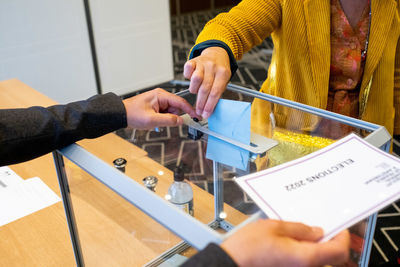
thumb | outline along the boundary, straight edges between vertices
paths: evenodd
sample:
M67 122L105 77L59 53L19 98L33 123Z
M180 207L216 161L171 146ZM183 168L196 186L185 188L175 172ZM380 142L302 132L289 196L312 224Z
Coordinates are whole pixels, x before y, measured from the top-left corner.
M183 74L186 79L190 79L196 67L196 62L194 60L190 60L186 62L184 66L184 70Z
M179 116L174 114L168 113L157 113L153 115L152 116L152 124L154 124L154 127L177 126L180 125L183 123L183 119Z
M319 227L311 227L301 223L288 222L284 222L286 223L280 225L280 231L281 235L285 236L301 241L306 241L315 242L322 238L323 236L323 230Z
M341 265L349 259L350 247L350 236L349 231L345 230L327 242L319 243L312 244L315 250L314 256L312 257L314 261L316 266L323 266L327 264L337 265Z

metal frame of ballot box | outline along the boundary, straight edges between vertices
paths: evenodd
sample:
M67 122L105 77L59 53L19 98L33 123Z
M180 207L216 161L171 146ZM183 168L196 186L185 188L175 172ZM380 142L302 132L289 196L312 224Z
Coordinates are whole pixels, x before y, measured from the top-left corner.
M207 226L173 205L135 181L76 144L73 144L65 148L53 152L54 159L62 197L77 266L84 266L83 258L69 190L68 182L64 165L63 156L71 161L99 181L179 237L184 241L178 244L151 261L145 266L157 266L172 256L183 251L191 246L199 250L205 247L208 243L213 242L218 244L237 230L249 223L265 216L260 210L235 227L225 219L223 208L223 185L220 173L221 169L218 162L213 162L214 198L214 219ZM333 120L371 132L364 140L389 153L391 137L385 128L381 126L309 106L266 94L236 85L229 84L227 90L258 98L325 118ZM376 222L377 214L368 217L363 252L358 266L368 266L369 259ZM175 85L187 86L189 82L177 81L171 81ZM176 94L183 96L189 94L187 89ZM228 233L222 234L213 229L222 228Z

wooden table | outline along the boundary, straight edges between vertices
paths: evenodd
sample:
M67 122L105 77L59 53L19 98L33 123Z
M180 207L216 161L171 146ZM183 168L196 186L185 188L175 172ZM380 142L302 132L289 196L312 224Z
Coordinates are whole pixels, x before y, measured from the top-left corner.
M154 258L180 241L176 236L164 228L72 163L66 160L65 164L70 187L71 197L78 228L84 259L86 266L140 266ZM63 207L62 202L56 204L1 227L0 228L0 266L75 266L75 261ZM123 157L127 159L126 174L141 184L143 176L151 175L158 176L157 194L163 197L172 181L172 172L148 157L146 152L114 134L109 134L96 139L79 141L80 145L109 164L116 158ZM28 107L34 105L48 106L56 104L56 102L17 80L0 81L0 108L7 108ZM58 182L52 156L48 154L39 158L23 163L10 166L18 175L25 179L36 176L40 177L50 188L60 196ZM214 215L213 196L196 186L192 185L194 193L195 217L205 223L211 222ZM229 221L235 224L244 220L246 216L225 204ZM158 175L160 170L164 172L163 176Z

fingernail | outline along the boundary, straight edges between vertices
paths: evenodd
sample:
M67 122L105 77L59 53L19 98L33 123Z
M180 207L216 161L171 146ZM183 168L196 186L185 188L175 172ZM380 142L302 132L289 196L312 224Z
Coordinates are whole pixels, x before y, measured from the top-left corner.
M207 118L209 118L210 114L209 112L203 112L201 115L202 117L206 119Z
M319 235L323 235L323 229L319 227L312 227L312 231L317 234Z
M199 117L200 116L202 115L202 111L198 109L197 108L196 113Z

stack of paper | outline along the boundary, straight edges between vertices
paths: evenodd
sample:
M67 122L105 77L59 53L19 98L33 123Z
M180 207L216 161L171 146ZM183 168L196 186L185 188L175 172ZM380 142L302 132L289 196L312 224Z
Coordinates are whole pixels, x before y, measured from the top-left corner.
M24 180L8 167L0 167L0 226L4 225L18 219L40 210L58 202L61 200L40 178L36 177Z

